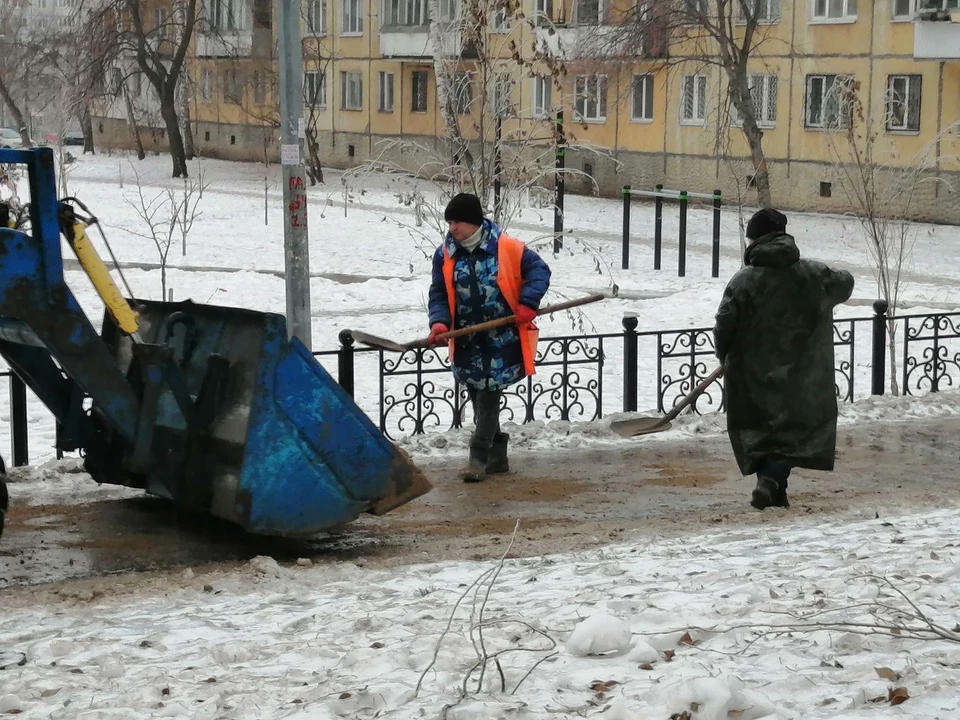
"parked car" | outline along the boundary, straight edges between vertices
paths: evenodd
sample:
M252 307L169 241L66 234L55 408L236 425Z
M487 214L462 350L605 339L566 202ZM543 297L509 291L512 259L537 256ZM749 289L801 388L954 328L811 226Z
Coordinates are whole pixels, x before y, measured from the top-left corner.
M0 128L0 147L8 149L18 149L23 147L22 140L19 131L9 128Z
M72 130L64 132L60 143L65 146L84 146L84 137L82 131L78 130Z

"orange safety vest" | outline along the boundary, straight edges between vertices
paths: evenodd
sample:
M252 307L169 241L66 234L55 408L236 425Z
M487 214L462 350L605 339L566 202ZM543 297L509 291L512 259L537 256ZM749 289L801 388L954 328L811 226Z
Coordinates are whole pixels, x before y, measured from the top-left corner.
M504 233L498 238L498 265L497 284L511 310L515 314L519 305L519 298L523 283L521 272L521 261L525 246L521 241ZM518 326L525 374L529 377L535 373L535 361L539 330L531 323L525 326ZM443 247L444 262L443 271L451 317L451 323L455 325L456 309L456 294L454 286L454 259L449 255L445 241ZM455 341L450 339L449 346L451 364L453 360Z

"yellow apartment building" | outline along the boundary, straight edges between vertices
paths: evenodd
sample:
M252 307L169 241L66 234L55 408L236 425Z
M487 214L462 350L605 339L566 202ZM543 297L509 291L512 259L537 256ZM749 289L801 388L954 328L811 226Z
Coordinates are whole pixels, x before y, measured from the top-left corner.
M888 168L924 168L913 202L916 217L960 223L960 133L960 0L752 0L762 21L748 68L775 205L790 209L851 210L831 143L842 147L843 133L831 89L854 81L866 115L859 130L871 136L873 157ZM590 49L626 9L615 0L508 0L483 29L497 73L511 73L511 81L492 90L509 103L508 123L549 137L555 112L563 109L571 144L566 164L594 177L604 194L615 194L625 184L638 188L665 187L703 192L719 188L728 196L745 189L747 202L757 201L749 185L752 166L742 131L729 121L725 70L687 45L673 43L666 58L661 48L614 60ZM447 21L458 13L456 0L302 0L305 116L316 128L323 162L329 167L349 167L383 154L383 140L402 138L430 145L447 133L437 99L436 65L453 60L463 73L479 77L476 59L457 32L431 32L430 7ZM199 154L253 160L277 155L276 9L272 0L206 0L211 22L198 32L190 58L191 116ZM100 144L127 145L129 134L124 114L113 107L97 123ZM537 43L565 69L556 79L539 73L532 49ZM462 114L480 124L478 96L487 97L489 88L469 89ZM392 160L414 168L418 159L394 147ZM589 183L568 182L570 191L586 190ZM578 150L581 144L595 146L600 152ZM894 183L899 171L885 170ZM713 0L676 0L694 4Z

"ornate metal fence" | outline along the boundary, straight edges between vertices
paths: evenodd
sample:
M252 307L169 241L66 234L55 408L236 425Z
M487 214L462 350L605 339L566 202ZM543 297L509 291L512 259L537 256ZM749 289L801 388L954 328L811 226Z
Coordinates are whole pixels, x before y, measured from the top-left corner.
M712 332L709 328L637 332L637 318L625 317L621 333L552 337L541 338L537 360L538 372L504 393L503 419L520 423L544 420L596 420L610 413L656 407L661 413L674 406L714 369L716 363ZM355 347L350 331L342 331L339 348L314 353L328 370L390 438L464 426L471 418L466 388L455 382L444 350L419 349L400 354ZM885 302L876 302L873 317L835 320L833 330L837 397L846 403L869 394L883 394L891 377L888 332L893 331L900 365L896 372L902 393L914 395L956 386L960 381L960 312L888 317ZM14 464L27 464L29 419L24 383L7 371L2 373L9 378L10 392L6 407L0 407L0 416L8 416ZM724 407L723 381L717 380L691 408L698 413L722 411Z

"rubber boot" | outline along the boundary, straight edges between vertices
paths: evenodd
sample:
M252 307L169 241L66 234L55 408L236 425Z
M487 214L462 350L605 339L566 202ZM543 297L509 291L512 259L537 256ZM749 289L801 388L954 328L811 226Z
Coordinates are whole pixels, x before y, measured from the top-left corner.
M479 446L471 445L467 468L462 471L460 476L463 482L470 483L482 482L486 477L486 469L490 452L489 448Z
M486 474L500 474L509 472L508 447L509 435L505 433L497 433L494 437L486 468Z
M752 494L751 505L758 510L762 510L768 507L789 507L789 503L786 492L787 485L787 481L780 481L766 476L758 475L757 485Z

